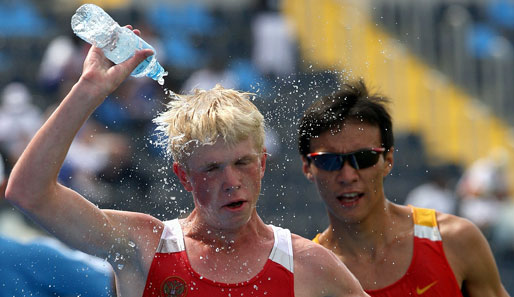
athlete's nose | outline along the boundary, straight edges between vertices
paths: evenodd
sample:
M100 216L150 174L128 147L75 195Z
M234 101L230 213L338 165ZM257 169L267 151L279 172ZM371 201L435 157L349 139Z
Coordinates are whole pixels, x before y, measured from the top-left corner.
M223 189L228 192L229 191L240 189L241 187L240 178L239 180L240 174L232 167L234 166L227 166L224 170L224 182Z
M352 183L358 179L358 170L352 167L350 163L350 160L346 159L348 160L345 160L341 169L337 171L337 181L343 183L347 184L351 184Z

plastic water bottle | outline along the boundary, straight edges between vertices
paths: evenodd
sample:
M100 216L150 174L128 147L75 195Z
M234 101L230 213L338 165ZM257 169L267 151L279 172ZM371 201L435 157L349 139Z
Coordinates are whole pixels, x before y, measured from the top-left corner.
M147 76L157 81L162 85L164 84L164 78L167 74L161 65L157 62L154 48L138 36L131 30L121 26L115 21L101 8L93 4L84 4L77 9L71 20L71 26L75 34L87 42L97 47L101 48L107 58L116 64L121 63L133 56L136 50L147 49L153 49L154 55L147 58L137 66L131 74L132 76L137 77Z

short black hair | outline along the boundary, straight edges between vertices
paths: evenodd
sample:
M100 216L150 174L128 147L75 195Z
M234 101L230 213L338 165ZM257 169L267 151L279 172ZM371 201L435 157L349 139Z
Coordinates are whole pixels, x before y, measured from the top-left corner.
M391 117L386 107L390 100L383 96L376 94L369 94L367 87L363 79L343 84L340 90L330 95L325 96L315 101L312 105L308 107L301 119L299 125L298 147L300 155L306 157L310 152L310 144L311 138L316 137L329 130L339 130L343 123L352 119L364 122L379 127L381 136L381 145L388 151L394 144L394 138Z

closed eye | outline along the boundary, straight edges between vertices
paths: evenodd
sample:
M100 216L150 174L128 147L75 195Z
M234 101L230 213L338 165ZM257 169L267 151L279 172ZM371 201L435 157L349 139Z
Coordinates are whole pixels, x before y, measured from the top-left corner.
M220 168L219 164L213 163L214 164L210 164L205 167L203 171L206 172L211 172L215 171Z

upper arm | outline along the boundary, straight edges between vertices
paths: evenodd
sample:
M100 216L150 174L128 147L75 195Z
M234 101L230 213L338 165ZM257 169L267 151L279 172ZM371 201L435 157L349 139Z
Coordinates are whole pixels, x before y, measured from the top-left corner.
M465 219L449 215L440 215L439 221L445 253L457 279L461 284L461 288L463 292L472 297L503 296L509 296L501 283L500 277L490 246L480 230L472 223Z
M159 224L158 220L150 216L136 213L110 210L102 210L75 191L59 184L56 184L45 193L31 194L35 195L43 195L45 199L25 199L28 203L15 204L23 212L54 236L69 246L95 256L109 260L114 260L116 253L120 254L120 251L130 250L133 243L138 242L138 247L144 247L156 241L144 236L156 236L160 235L148 230ZM139 251L133 250L134 254L140 254ZM15 201L25 201L19 199ZM147 241L145 244L143 239Z
M295 245L294 253L295 296L367 296L356 278L348 269L337 257L334 253L323 247L305 239L300 245Z

